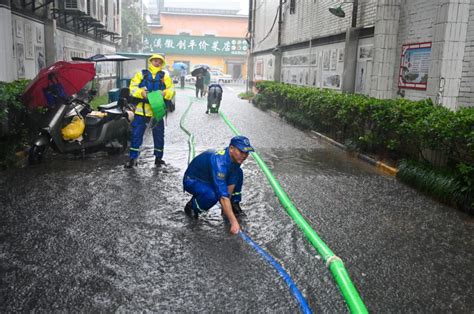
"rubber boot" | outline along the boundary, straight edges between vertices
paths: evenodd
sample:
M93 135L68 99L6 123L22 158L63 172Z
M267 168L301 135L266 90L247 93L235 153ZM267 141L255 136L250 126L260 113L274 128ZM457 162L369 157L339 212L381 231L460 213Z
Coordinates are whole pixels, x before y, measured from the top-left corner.
M136 166L137 164L137 163L136 159L132 159L132 158L128 160L124 166L124 168L132 168Z

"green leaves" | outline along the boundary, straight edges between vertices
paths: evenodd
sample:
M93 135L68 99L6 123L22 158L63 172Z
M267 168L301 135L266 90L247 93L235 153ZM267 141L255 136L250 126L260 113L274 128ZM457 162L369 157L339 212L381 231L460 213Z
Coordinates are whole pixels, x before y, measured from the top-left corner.
M28 134L37 131L37 125L34 120L40 111L29 112L21 101L21 96L30 80L21 80L12 82L0 82L0 168L5 168L15 164L18 158L14 155L17 151L21 151L27 144L28 140Z
M122 2L121 18L122 32L123 37L121 44L123 50L130 49L135 53L142 45L142 41L141 43L142 36L150 34L150 30L149 29L146 21L143 17L140 12L140 8L139 4L132 0L126 0Z
M403 182L418 189L430 195L443 202L451 205L455 205L467 212L474 213L474 167L461 163L456 170L445 168L436 168L427 163L406 160L402 160L399 164L398 169L397 178Z

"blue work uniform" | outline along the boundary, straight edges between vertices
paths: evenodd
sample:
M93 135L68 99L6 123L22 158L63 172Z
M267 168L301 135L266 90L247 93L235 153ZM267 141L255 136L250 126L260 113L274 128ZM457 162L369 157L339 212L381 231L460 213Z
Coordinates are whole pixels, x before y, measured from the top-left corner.
M134 119L131 124L132 130L131 142L129 155L131 159L136 159L139 155L140 147L143 142L143 137L148 121L155 118L150 117L151 113L146 112L144 103L136 108ZM146 88L148 92L165 90L166 86L164 80L165 73L162 71L157 72L155 78L149 70L142 70L143 79L138 86L140 88ZM163 157L164 141L164 120L162 119L158 121L154 120L152 124L152 130L154 145L154 153L155 157L160 159Z
M194 212L198 213L204 210L208 210L218 202L221 197L227 197L233 202L241 202L241 192L243 181L243 173L239 163L233 163L230 156L228 146L226 149L217 151L213 150L209 150L202 153L193 159L189 165L184 175L183 182L184 190L192 194L192 207ZM232 195L229 195L228 188L229 185L235 185Z

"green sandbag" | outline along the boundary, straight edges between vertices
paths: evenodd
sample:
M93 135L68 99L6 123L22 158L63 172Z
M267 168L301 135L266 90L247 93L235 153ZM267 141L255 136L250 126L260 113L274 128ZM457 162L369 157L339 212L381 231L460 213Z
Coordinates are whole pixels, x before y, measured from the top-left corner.
M154 91L149 93L148 92L147 97L149 102L153 113L154 118L158 121L162 119L165 116L166 112L166 105L162 96L161 91Z

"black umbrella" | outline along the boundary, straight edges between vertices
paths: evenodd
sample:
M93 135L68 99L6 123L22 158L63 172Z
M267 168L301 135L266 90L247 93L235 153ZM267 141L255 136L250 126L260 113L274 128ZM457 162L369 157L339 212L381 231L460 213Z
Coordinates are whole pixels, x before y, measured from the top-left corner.
M199 76L197 75L202 74L210 68L206 66L198 66L200 67L196 67L191 73L192 76Z

